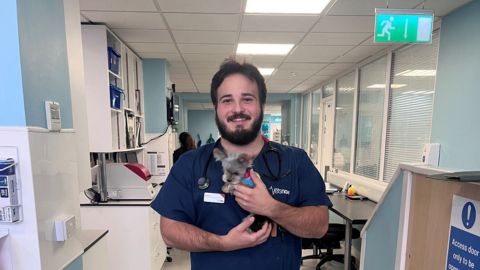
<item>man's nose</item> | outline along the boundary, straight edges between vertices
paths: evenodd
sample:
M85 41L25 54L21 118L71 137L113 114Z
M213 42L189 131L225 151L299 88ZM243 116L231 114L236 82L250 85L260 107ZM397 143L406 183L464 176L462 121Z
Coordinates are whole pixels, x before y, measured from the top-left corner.
M235 112L243 112L244 108L243 109L243 105L241 101L236 101L234 104L234 108Z

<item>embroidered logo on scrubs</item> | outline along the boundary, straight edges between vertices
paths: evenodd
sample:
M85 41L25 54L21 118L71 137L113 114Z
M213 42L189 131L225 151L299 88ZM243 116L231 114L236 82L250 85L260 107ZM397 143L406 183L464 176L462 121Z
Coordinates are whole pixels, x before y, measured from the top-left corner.
M268 188L272 194L273 195L278 195L276 194L283 195L289 195L290 193L290 191L285 189L278 188L274 188L271 186Z

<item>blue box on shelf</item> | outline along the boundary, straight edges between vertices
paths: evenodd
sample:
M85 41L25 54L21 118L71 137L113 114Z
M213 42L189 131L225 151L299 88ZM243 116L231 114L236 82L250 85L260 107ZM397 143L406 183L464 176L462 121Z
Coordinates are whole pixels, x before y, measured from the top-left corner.
M119 75L120 59L121 55L112 47L108 47L108 66L110 71L118 75Z
M122 108L122 95L124 94L123 90L114 85L110 85L110 104L111 108L119 110Z

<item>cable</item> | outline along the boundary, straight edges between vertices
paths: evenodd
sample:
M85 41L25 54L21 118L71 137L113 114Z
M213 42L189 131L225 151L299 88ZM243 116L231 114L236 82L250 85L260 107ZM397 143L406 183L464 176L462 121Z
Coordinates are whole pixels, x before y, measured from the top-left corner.
M139 146L142 147L147 144L161 137L167 133L168 129L170 126L171 125L167 125L167 126L163 133L153 138L152 138L146 142L144 143L140 143Z

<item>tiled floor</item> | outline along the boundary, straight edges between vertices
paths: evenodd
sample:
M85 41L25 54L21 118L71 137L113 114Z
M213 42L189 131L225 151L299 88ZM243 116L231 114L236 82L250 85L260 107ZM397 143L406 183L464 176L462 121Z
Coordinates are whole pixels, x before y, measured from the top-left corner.
M165 262L161 270L190 270L190 264L189 253L184 251L173 249L171 253L173 260L172 262ZM321 270L332 270L343 269L343 264L335 262L328 262L322 266ZM314 270L319 260L306 260L300 270ZM305 250L303 255L307 255L311 254L311 251Z

